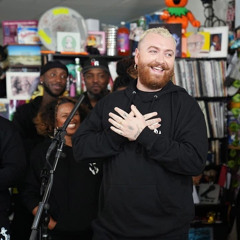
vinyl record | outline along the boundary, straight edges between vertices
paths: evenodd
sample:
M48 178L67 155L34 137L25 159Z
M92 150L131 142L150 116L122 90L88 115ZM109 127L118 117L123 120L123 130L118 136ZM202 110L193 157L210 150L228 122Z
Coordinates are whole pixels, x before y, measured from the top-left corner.
M83 17L79 13L72 9L65 7L55 7L50 9L42 15L39 21L38 26L38 33L42 43L48 50L57 51L57 32L65 32L80 33L80 42L81 46L80 47L83 52L87 37L87 29L85 21Z

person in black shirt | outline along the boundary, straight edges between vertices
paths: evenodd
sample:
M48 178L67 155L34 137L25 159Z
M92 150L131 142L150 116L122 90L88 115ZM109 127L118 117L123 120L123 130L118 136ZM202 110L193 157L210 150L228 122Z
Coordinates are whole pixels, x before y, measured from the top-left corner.
M29 153L35 144L42 140L42 139L37 133L33 120L41 109L45 107L45 105L60 96L65 92L68 74L68 70L66 66L60 62L54 61L56 62L49 62L42 67L40 74L40 83L44 89L43 96L39 96L29 102L18 107L17 108L13 118L13 122L22 136L27 153Z
M48 225L48 232L52 240L63 240L67 239L72 240L92 240L91 221L97 216L98 197L98 193L101 180L101 166L96 162L85 162L77 163L73 156L71 136L74 134L88 112L81 106L71 120L66 129L65 140L61 156L58 161L54 175L54 179L48 203L49 207L50 221ZM55 100L48 104L45 109L40 112L35 119L36 126L38 133L46 137L45 141L37 145L32 152L30 160L30 166L24 186L23 194L23 201L30 212L35 215L37 213L38 205L42 198L40 195L41 181L41 173L44 168L48 173L52 167L55 159L56 149L54 149L47 162L46 155L51 142L51 138L54 134L54 130L62 127L72 110L76 102L75 100L69 97L61 97L57 100Z
M83 101L83 105L84 103L91 111L98 101L109 93L109 91L107 87L109 83L111 76L109 69L108 64L103 58L99 57L94 57L96 58L90 58L84 62L82 71L86 88L86 91L83 93L85 97Z
M194 206L192 194L192 176L196 176L203 172L207 158L208 144L206 126L204 115L195 99L187 93L185 89L173 84L174 67L176 52L176 41L166 28L151 28L144 33L140 39L138 47L135 52L135 62L138 73L138 78L132 82L125 90L113 92L100 100L73 136L73 148L74 156L77 161L88 161L95 158L103 158L103 178L100 190L100 201L97 219L93 221L94 240L143 240L187 240L190 224L194 216Z
M37 116L38 112L45 108L46 104L47 104L63 94L65 92L68 75L68 70L65 65L58 61L53 61L46 64L41 68L40 77L40 83L44 89L43 96L39 96L32 100L28 103L22 105L17 108L13 118L13 122L19 132L21 136L23 141L27 159L27 164L28 166L29 157L33 148L40 142L45 138L37 133L33 119ZM12 233L11 240L28 239L31 229L31 225L33 220L32 215L28 213L27 209L23 206L20 195L21 189L21 185L15 188L13 196L14 208L14 217L11 225Z
M25 154L21 139L19 134L13 124L8 120L0 116L0 239L10 239L10 223L9 216L11 207L11 203L10 188L17 185L18 181L24 176L26 168L26 161Z

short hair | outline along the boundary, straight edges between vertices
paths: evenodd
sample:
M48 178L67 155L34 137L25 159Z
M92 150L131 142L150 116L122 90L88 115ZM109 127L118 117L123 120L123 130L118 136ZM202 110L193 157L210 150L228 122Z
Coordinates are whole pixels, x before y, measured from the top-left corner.
M66 103L71 103L74 105L76 104L77 100L71 97L65 96L61 96L47 104L42 111L40 111L34 119L35 126L37 131L39 135L52 137L54 136L54 132L56 120L56 115L58 110L58 106L59 106ZM82 122L86 116L87 114L87 109L83 108L85 107L81 105L78 109L78 111L80 115L80 121Z
M176 46L176 41L172 34L169 31L169 30L163 27L158 27L156 28L151 28L145 31L140 37L140 39L138 45L139 46L143 40L148 34L152 33L157 34L163 37L168 38L172 38Z
M41 76L51 69L55 68L59 68L64 70L65 71L67 75L69 75L68 68L67 69L66 65L63 64L59 61L50 61L48 62L44 65L41 67L40 76Z
M134 67L135 62L133 58L124 58L120 60L119 60L116 65L116 71L118 75L114 81L112 91L115 91L119 89L117 88L127 87L130 83L132 81L137 78L137 71Z
M83 65L82 72L84 74L88 72L90 70L94 68L99 68L103 70L110 75L111 75L110 72L108 65L108 62L104 59L100 57L93 57L95 58L90 58L85 61Z

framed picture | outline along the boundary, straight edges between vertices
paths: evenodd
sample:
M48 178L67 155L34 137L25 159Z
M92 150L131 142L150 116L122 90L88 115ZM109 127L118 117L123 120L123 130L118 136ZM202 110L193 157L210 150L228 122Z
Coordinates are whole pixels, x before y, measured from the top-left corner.
M9 99L22 100L26 100L30 99L33 93L37 87L39 82L39 72L8 72L6 73L7 87L7 98Z
M169 23L157 23L155 24L149 24L149 28L162 27L168 29L168 30L173 36L175 40L177 45L176 48L176 57L181 57L182 55L182 25L178 23L174 24L176 23L167 24Z
M8 119L9 119L9 100L7 99L0 98L0 116L5 118Z
M209 32L210 34L210 50L208 56L208 57L212 58L225 57L223 58L227 57L228 45L228 26L223 26L219 27L203 28L204 33L205 32Z
M213 232L213 228L211 227L197 227L199 228L195 227L197 228L190 228L189 231L188 239L191 240L213 240L214 235Z
M41 65L41 46L37 45L9 45L8 47L7 45L9 66L20 66L18 67L25 66L36 66L40 67Z
M81 50L81 38L80 33L74 32L57 32L57 51L62 52L80 52Z
M105 54L106 50L106 49L105 32L101 31L91 31L87 33L89 34L88 35L86 44L87 46L91 46L98 49L101 55Z
M193 58L197 58L208 57L210 48L210 33L208 32L188 32L186 33L187 41L187 57Z

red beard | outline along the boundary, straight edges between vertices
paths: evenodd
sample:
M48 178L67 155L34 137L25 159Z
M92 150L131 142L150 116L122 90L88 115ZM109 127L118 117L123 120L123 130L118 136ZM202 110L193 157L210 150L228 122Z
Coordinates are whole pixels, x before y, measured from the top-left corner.
M138 66L138 72L139 80L141 83L143 85L148 88L152 90L157 90L163 88L171 79L174 73L174 69L170 69L166 64L162 64L161 66L164 70L164 74L162 76L156 75L150 73L150 68L155 66L159 66L159 64L152 64L146 65L139 63Z

